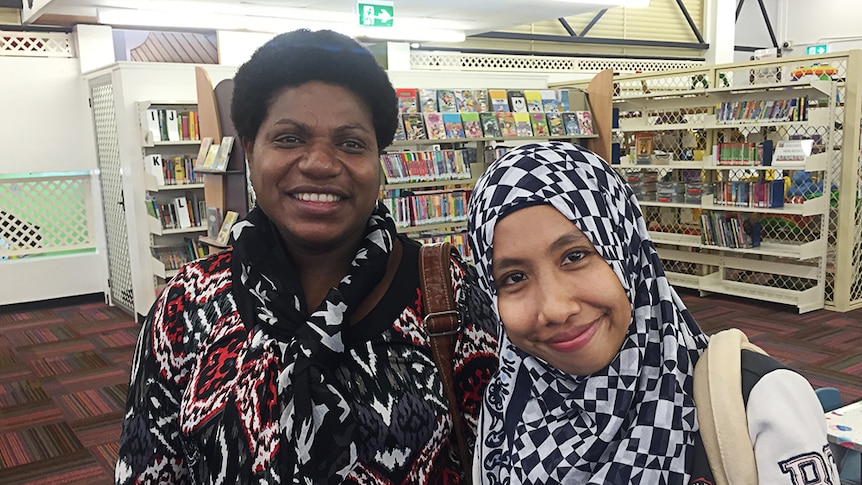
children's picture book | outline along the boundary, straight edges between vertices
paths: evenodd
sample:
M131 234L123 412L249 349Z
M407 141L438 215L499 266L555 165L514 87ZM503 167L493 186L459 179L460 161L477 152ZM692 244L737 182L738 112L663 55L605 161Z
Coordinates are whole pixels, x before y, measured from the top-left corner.
M478 112L464 112L460 113L465 134L467 138L482 138L483 134L480 122L480 116Z
M227 211L224 216L222 224L220 228L216 242L220 245L224 246L228 244L230 240L230 231L233 225L236 221L238 217L237 213L233 211Z
M514 113L513 116L515 121L517 136L520 137L533 137L532 126L530 120L530 113Z
M524 90L524 96L526 100L529 112L543 112L542 97L541 92L537 90Z
M437 89L438 103L438 108L439 112L446 113L446 112L451 113L458 111L455 94L453 90L449 89Z
M438 111L437 106L437 94L435 89L419 89L418 94L420 105L420 111L423 113L430 112L434 112Z
M396 88L396 96L398 100L399 112L404 113L418 113L417 89L413 88Z
M491 106L492 111L497 112L510 112L509 104L507 95L505 90L491 89L493 90L488 90Z
M477 112L476 100L472 89L459 89L455 91L457 111L462 112Z
M549 136L547 121L544 113L530 113L531 123L533 130L535 136L540 137L544 137Z
M565 134L565 130L563 126L561 117L559 113L555 112L547 112L546 115L548 126L548 131L551 136L559 136Z
M498 126L499 126L502 137L516 137L517 135L513 113L497 113Z
M573 112L562 112L561 115L566 135L580 135L579 122L578 124L577 114Z
M428 137L428 139L446 139L446 134L445 127L441 113L433 112L424 113L425 121L425 126Z
M461 139L465 138L465 133L460 114L458 113L443 113L442 116L445 129L446 137L452 139Z
M570 110L569 93L569 89L561 89L556 91L557 100L558 108L561 112L567 112Z
M211 170L222 172L227 170L231 152L233 147L234 137L232 136L223 136Z
M543 111L547 113L560 113L559 106L557 99L557 95L556 91L552 90L542 90L541 93Z
M498 138L502 136L495 113L487 112L479 113L481 126L485 137L496 137Z
M402 117L405 132L407 140L422 140L428 138L426 132L423 115L419 113L404 113Z
M219 208L212 206L206 206L207 228L207 236L213 240L217 240L220 227L222 223L221 212Z
M396 129L394 136L394 140L406 140L406 133L404 129L404 125L403 120L402 113L399 113L397 122Z
M591 113L588 111L577 111L576 113L578 118L579 126L582 135L593 135L594 133L593 125L591 117Z
M201 141L200 146L194 165L194 169L197 170L205 167L208 152L213 140L212 137L204 137Z
M472 93L475 100L475 111L480 112L485 112L492 111L490 103L488 94L488 90L484 89L474 89Z
M524 95L523 91L517 90L509 90L507 94L510 106L512 112L528 112L527 103L526 99Z

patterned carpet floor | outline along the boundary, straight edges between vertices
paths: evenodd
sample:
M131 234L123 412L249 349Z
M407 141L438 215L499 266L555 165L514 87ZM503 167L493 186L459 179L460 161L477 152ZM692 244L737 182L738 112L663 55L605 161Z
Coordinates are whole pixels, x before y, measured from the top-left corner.
M61 302L54 306L21 306L0 308L0 484L111 484L134 344L140 327L129 314L101 303L70 304ZM743 329L752 341L783 362L800 371L815 387L832 386L840 389L845 403L862 398L862 310L842 314L820 311L799 315L790 307L721 296L702 297L681 290L682 297L702 327L709 333L732 327Z

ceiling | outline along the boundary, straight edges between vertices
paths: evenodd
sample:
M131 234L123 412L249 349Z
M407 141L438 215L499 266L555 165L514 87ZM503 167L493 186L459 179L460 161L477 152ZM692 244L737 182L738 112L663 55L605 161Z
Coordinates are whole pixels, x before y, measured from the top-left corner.
M21 18L24 24L40 23L40 18L91 18L118 26L118 21L107 22L106 11L137 14L136 19L144 19L144 10L150 10L162 19L184 15L189 16L192 23L206 14L222 15L224 19L250 16L265 21L279 20L292 23L293 28L307 24L311 29L326 24L342 24L358 27L357 0L253 0L247 1L221 0L25 0ZM443 29L470 35L541 21L591 12L628 3L649 3L642 0L508 0L394 0L394 27L410 29ZM257 30L253 25L265 25L265 22L233 28L212 27L221 30ZM383 1L370 0L366 3L387 3ZM204 25L188 25L193 28Z

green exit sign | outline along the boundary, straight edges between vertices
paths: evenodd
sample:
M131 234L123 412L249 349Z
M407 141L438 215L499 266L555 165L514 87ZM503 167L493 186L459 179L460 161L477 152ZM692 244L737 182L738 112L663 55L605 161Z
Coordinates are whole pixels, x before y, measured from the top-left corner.
M806 55L827 54L827 47L826 43L821 45L811 45L806 48Z
M394 6L390 4L358 3L359 23L361 26L372 27L392 27L394 18Z

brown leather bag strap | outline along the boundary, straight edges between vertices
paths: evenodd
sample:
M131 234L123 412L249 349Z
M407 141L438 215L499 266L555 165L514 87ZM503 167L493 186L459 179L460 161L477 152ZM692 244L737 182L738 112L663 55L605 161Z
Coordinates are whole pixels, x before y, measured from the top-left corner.
M420 283L426 315L423 321L432 348L434 359L440 375L445 395L449 405L457 442L457 449L464 472L465 483L470 483L472 466L471 453L467 446L466 425L456 397L453 380L454 372L453 362L456 337L464 329L454 298L450 272L450 255L453 250L449 242L423 245L420 251Z

